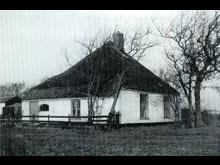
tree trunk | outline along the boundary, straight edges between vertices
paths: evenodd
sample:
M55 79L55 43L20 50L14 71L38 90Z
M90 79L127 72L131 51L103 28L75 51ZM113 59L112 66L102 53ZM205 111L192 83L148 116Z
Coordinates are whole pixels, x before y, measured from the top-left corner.
M117 75L118 80L116 84L116 92L114 96L112 105L110 110L111 111L109 112L114 114L115 112L115 108L119 94L121 89L122 83L123 78L124 78L125 73L124 71L121 75Z
M109 112L114 114L115 112L115 108L117 101L120 91L121 87L119 87L116 91L116 93L113 99L113 102L110 110L111 111Z
M93 109L92 100L92 96L89 92L89 95L87 99L88 103L88 122L91 123L92 121L91 115L92 117L93 115Z
M200 100L201 102L200 98L201 84L200 82L196 82L195 85L195 89L194 93L195 97L195 126L198 127L202 126L204 125L202 121L201 113Z
M194 128L195 127L195 123L194 110L192 104L190 104L189 107L189 118L190 116L189 122L189 126L190 128Z
M189 110L189 119L187 125L187 127L191 128L195 127L194 124L194 110L192 104L191 89L189 92L189 95L187 96L189 107L188 106Z

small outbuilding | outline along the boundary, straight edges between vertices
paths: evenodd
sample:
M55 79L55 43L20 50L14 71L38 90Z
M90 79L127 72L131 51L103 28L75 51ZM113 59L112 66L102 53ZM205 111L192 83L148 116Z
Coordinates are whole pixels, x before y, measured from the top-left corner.
M5 97L0 99L1 101L0 106L1 104L1 114L0 112L2 118L9 116L14 118L18 115L21 115L21 105L22 99L18 96L12 96L8 97Z

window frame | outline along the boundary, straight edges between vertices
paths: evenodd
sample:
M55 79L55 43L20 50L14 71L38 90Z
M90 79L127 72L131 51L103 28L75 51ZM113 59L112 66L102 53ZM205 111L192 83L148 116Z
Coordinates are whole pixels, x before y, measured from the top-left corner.
M164 107L164 119L171 119L171 108L170 110L171 106L170 108L171 97L167 95L164 95L163 99Z
M149 94L145 93L141 93L139 94L140 98L140 103L139 101L140 107L140 120L149 120ZM142 112L146 115L142 116L141 117L142 114L141 109L142 111L141 106L142 106L141 103L141 95L145 96L146 100L147 100L147 104L144 112Z
M81 103L80 99L73 99L75 100L71 100L71 115L76 117L80 117L81 115ZM76 102L76 107L78 108L75 109L75 104ZM74 113L75 110L75 114Z
M39 107L39 111L42 112L49 112L50 108L49 110L49 106L48 104L41 104ZM45 108L42 107L46 107L44 106L48 107L48 109L47 107L45 111Z

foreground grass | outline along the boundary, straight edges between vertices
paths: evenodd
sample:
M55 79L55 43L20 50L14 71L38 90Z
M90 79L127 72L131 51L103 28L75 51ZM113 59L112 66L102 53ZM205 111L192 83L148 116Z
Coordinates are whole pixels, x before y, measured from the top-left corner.
M85 127L69 129L53 128L16 128L11 131L11 155L35 155L39 156L66 155L78 156L87 155L97 156L104 155L116 155L120 156L133 155L143 156L148 155L220 155L220 127L208 127L188 129L180 128L175 129L170 126L132 127L125 127L118 130L114 130L106 132L98 129L93 129L93 127Z

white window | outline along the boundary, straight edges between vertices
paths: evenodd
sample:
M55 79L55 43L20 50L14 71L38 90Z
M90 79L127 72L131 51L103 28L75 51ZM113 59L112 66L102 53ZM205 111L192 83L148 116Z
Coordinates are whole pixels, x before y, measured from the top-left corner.
M80 116L80 100L73 100L72 103L72 115L75 116Z
M164 96L164 118L166 119L170 119L170 106L171 98L168 96Z
M40 105L40 111L49 111L49 105L45 104L41 104L43 105Z
M148 99L148 95L146 94L140 94L140 119L149 119L149 112Z

